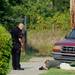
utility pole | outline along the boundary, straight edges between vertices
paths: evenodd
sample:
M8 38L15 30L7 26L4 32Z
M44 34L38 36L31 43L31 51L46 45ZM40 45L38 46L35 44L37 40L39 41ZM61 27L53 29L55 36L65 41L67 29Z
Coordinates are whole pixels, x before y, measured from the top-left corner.
M72 28L75 28L75 0L70 0L70 9L71 21Z
M24 26L25 24L24 33L24 45L25 53L27 53L27 16L24 16Z

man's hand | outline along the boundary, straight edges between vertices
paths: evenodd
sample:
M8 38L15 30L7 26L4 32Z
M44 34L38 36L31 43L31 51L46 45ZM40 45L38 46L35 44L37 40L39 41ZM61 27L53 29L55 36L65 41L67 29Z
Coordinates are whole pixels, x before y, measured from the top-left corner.
M20 42L22 49L24 45L21 38L19 38L19 42Z
M22 49L24 46L24 44L22 42L21 45Z

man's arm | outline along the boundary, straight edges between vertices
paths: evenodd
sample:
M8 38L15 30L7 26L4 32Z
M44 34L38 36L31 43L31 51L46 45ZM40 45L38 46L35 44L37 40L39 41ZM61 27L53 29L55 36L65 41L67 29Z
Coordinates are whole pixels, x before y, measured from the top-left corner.
M21 47L23 47L23 43L22 38L19 38L19 41L21 45Z

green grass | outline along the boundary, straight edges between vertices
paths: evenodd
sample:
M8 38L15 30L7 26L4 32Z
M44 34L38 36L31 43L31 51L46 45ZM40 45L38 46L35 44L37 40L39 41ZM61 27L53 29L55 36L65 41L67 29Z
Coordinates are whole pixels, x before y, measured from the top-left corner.
M41 75L75 75L75 71L67 71L59 69L51 68L52 69L48 70L48 72L44 74Z
M20 61L23 62L28 61L32 56L28 54L25 54L25 51L22 51L21 54Z

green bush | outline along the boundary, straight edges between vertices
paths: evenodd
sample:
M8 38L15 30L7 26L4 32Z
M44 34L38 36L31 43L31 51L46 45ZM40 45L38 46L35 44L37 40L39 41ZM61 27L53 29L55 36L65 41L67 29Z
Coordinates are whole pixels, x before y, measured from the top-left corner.
M10 51L11 47L10 42L11 37L7 30L1 25L0 26L0 75L6 75L9 67L10 58L10 54L11 52L10 53L11 49Z
M69 12L65 12L63 13L57 12L53 17L51 20L51 25L54 25L54 28L57 29L64 30L62 31L70 29L71 25L70 24L70 16Z
M36 21L38 21L34 24L30 24L28 27L29 30L39 30L37 31L46 30L52 30L50 31L55 30L57 30L55 31L60 30L64 31L67 30L68 31L71 27L70 23L71 25L70 20L70 16L69 12L66 11L62 13L58 12L56 12L55 15L51 16L53 17L49 16L45 18L44 17L39 15L36 17Z

